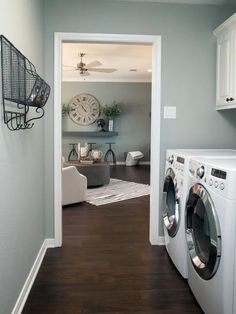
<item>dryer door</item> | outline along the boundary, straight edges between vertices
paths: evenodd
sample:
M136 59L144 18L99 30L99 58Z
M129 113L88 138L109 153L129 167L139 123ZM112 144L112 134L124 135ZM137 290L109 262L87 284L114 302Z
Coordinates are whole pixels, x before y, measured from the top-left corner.
M201 278L208 280L213 277L217 270L220 262L221 250L221 236L220 227L216 211L215 210L213 202L207 190L200 184L196 184L190 189L186 207L186 236L188 251L194 267Z
M177 232L179 227L180 217L179 198L177 184L177 179L173 169L169 168L167 171L164 184L163 193L163 219L164 225L166 229L168 232L169 236L173 237L175 236Z

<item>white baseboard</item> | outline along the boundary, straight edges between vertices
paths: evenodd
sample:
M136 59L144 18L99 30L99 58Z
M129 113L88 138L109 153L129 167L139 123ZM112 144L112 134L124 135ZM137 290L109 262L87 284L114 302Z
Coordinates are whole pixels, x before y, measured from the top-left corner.
M151 164L150 161L142 161L138 163L141 165L150 165Z
M150 161L141 161L140 160L139 165L150 165ZM123 161L118 161L117 160L116 165L125 165L125 162Z
M47 248L55 248L56 247L55 243L55 239L51 238L46 239L45 240L47 243Z
M150 237L150 241L151 245L156 245L160 246L165 245L165 237L163 236L157 236L159 237L151 238Z
M158 239L158 245L165 245L165 237L163 236L159 236Z
M22 311L33 284L38 272L46 252L48 248L52 248L56 246L55 245L54 239L45 239L39 251L30 271L28 275L21 291L14 307L11 314L20 314Z

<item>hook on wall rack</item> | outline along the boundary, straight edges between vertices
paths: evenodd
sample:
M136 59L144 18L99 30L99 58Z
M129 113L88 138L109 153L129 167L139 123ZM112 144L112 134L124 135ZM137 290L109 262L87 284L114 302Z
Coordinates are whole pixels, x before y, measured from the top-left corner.
M45 112L43 107L45 106L50 94L50 86L38 75L34 66L11 42L2 35L0 36L1 64L2 96L4 122L11 131L30 129L35 125L33 121L43 117Z

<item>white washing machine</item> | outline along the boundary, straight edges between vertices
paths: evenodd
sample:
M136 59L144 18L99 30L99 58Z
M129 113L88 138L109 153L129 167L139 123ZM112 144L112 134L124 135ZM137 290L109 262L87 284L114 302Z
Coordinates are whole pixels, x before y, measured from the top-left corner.
M184 278L188 278L187 257L187 249L185 235L185 221L184 217L185 211L185 204L189 189L189 182L188 171L190 158L197 156L204 156L207 158L228 158L236 156L236 150L184 150L179 149L177 150L167 150L165 176L163 191L163 203L162 203L164 227L165 243L167 251L172 261L180 273Z
M203 159L190 160L189 171L189 178L191 185L186 203L186 232L188 271L188 282L191 289L201 307L206 314L231 314L236 313L236 308L234 304L234 287L235 265L236 221L236 159Z

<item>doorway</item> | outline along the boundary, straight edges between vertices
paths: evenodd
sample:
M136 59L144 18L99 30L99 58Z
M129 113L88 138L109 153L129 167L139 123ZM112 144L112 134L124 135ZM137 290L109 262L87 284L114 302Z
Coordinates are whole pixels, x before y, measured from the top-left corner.
M90 34L66 33L55 33L54 40L54 75L55 79L54 84L54 226L55 246L62 246L62 210L61 197L62 193L61 186L61 157L62 153L61 136L61 78L62 42L68 42L98 43L141 44L148 44L152 45L152 74L151 121L151 177L150 206L150 210L149 239L152 244L162 244L160 240L159 233L159 176L160 154L160 137L161 91L161 36L133 35Z

